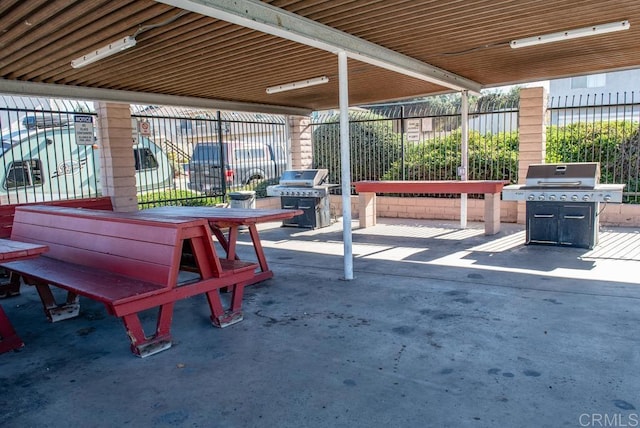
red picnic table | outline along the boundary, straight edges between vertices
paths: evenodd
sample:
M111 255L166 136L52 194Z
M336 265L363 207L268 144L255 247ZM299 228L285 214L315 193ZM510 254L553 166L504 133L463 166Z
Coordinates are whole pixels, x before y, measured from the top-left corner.
M36 257L49 250L46 245L35 244L9 240L7 239L0 239L0 262L6 262L19 260L29 258ZM16 332L5 313L1 305L0 307L0 353L19 348L25 345ZM6 295L11 295L8 291Z
M236 249L239 228L243 226L248 228L260 269L248 284L253 284L273 277L273 273L269 268L261 243L256 224L285 220L303 214L303 210L289 209L256 209L234 208L198 207L184 206L166 206L147 209L139 212L165 216L203 218L208 221L214 234L226 253L226 258L231 260L237 258ZM228 228L228 234L226 237L223 230Z

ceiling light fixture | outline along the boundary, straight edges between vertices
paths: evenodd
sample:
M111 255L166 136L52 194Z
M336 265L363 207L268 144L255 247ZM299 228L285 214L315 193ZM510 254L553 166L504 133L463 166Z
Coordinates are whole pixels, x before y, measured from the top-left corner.
M330 79L326 76L320 76L322 77L313 78L305 80L284 84L270 87L266 88L266 93L270 94L297 89L313 86L321 84L328 83Z
M630 24L628 20L627 20L581 28L543 35L513 40L510 43L511 48L519 48L553 42L589 36L603 34L618 31L627 30L630 28Z
M105 46L88 53L71 61L71 66L74 68L80 68L88 65L112 55L132 47L136 45L136 38L131 36L127 36L112 42Z

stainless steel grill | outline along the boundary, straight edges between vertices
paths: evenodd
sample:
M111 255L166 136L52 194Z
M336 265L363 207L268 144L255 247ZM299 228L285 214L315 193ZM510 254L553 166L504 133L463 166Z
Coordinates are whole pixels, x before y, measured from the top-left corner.
M550 244L592 248L598 243L600 203L622 203L624 184L599 184L600 166L597 162L584 163L550 164L533 164L528 169L525 184L504 186L502 194L503 200L526 201L526 243Z
M310 169L306 170L286 170L281 177L278 185L267 186L267 196L279 196L281 200L281 208L302 210L304 214L283 221L283 225L314 229L330 225L330 213L329 190L333 185L327 184L328 174L328 169Z

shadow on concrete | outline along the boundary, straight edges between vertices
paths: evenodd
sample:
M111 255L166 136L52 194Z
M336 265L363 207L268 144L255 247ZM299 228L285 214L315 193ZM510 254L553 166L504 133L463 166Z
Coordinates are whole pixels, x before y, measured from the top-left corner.
M480 427L510 426L529 427L579 426L594 414L631 422L640 408L638 397L640 345L637 339L640 264L628 250L621 256L603 247L591 251L523 245L521 227L505 224L500 235L485 237L479 224L462 231L449 223L397 221L354 232L354 280L345 282L340 225L314 231L267 225L260 231L274 278L246 289L243 321L226 329L214 329L209 322L206 300L200 296L177 302L173 324L173 348L143 360L132 356L122 324L95 302L82 299L80 317L55 324L46 323L36 291L27 286L20 296L0 301L27 346L20 351L0 354L0 426L275 427L467 426ZM238 250L244 259L253 257L247 234L243 234ZM635 242L636 232L615 229L616 241ZM152 321L151 310L142 322Z

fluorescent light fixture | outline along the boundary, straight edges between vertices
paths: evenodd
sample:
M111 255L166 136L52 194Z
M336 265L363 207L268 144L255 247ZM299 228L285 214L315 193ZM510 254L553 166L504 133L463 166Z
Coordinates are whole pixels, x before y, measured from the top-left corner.
M105 46L88 53L71 61L71 66L74 68L80 68L105 58L132 47L136 45L136 39L131 36L127 36L112 42Z
M269 87L265 91L270 94L297 89L323 84L329 82L329 78L325 76L314 78L285 84Z
M581 28L560 32L526 38L514 40L510 42L511 48L518 48L571 39L608 33L618 31L627 30L631 27L629 21L625 20L616 22Z

